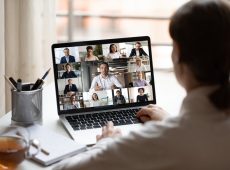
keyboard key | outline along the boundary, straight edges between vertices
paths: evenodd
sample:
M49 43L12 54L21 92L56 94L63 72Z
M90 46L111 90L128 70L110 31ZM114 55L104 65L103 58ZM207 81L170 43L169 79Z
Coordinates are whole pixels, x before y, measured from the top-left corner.
M141 123L139 119L132 119L133 124Z
M101 128L101 126L99 125L94 125L93 128Z
M102 127L106 125L106 122L99 122L99 123Z
M126 124L131 124L134 123L130 120L125 120Z
M93 123L93 126L95 126L99 125L98 121L97 123Z
M125 125L127 124L123 122L122 122L118 122L120 123L116 126Z
M91 124L95 122L91 120L88 120L90 121L86 121Z
M78 127L73 127L73 130L80 130L80 128Z
M78 127L82 128L87 126L86 125L81 125Z
M115 121L113 122L114 126L115 126L119 125L119 121Z

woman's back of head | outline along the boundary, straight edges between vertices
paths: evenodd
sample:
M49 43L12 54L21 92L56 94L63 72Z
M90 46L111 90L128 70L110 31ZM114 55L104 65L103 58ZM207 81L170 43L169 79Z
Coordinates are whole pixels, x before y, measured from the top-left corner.
M172 39L178 44L180 53L179 56L179 62L184 63L188 66L194 75L197 80L201 83L205 85L220 85L220 88L210 95L210 99L217 108L224 110L228 110L230 106L230 87L229 83L230 61L230 2L226 1L218 0L194 0L189 2L180 8L172 17L169 29Z

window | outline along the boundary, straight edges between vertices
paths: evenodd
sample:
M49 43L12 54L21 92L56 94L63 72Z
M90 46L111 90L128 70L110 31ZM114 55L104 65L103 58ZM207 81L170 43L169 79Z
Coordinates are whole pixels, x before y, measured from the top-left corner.
M155 69L164 68L162 69L172 68L172 65L170 57L172 48L171 44L171 40L168 32L169 18L178 7L188 1L188 0L137 0L57 0L56 6L57 12L56 22L57 24L57 38L59 42L68 41L78 41L108 38L112 38L127 37L147 35L150 36L152 44L153 63Z

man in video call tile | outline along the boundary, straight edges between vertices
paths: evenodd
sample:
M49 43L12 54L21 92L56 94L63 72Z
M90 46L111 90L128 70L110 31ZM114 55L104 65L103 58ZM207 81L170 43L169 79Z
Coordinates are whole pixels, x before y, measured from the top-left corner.
M90 90L100 91L101 90L109 90L117 88L122 88L122 86L118 79L113 75L109 75L109 67L108 63L104 62L102 62L99 67L100 71L100 74L98 76L94 77L92 82L91 85Z
M66 71L63 73L61 78L76 78L77 76L73 70L72 72L72 68L71 64L67 63L65 66Z
M142 79L142 73L144 72L136 72L137 79L138 80L134 81L133 86L136 87L147 86L149 84L146 80Z
M141 46L141 43L140 42L136 42L135 46L136 47L132 49L129 57L140 56L147 56L146 52L145 52Z
M69 92L78 92L77 86L74 84L73 85L72 79L68 79L68 84L66 85L64 90L64 94L67 94Z
M69 50L70 49L66 48L62 51L64 52L64 56L62 57L61 58L60 64L72 62L75 62L75 57L71 55L69 55Z
M126 103L125 98L121 93L121 91L119 90L116 91L116 96L114 98L114 104L125 104Z

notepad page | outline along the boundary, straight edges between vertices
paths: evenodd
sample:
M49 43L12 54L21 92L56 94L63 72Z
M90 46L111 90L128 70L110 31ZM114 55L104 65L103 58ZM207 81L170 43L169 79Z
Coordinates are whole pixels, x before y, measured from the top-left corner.
M84 145L78 144L69 138L68 138L39 125L32 125L34 126L30 126L27 128L30 133L31 139L35 139L35 138L39 140L42 148L50 153L51 154L47 155L44 153L40 151L38 155L37 155L33 158L32 159L39 163L43 165L49 165L68 157L70 157L86 150L86 146ZM31 148L30 152L34 152L36 151L35 147L31 147Z

